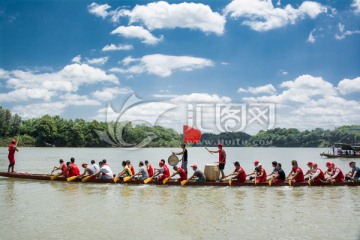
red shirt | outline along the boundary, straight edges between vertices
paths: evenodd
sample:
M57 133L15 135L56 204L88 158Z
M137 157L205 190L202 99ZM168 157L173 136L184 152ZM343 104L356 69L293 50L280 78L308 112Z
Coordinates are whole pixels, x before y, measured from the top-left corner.
M16 152L15 148L16 150L15 144L10 144L8 149L9 153L8 154L8 158L10 162L11 163L15 163L15 156L14 158L15 154L15 150Z
M260 171L260 176L262 173L262 177L256 177L257 182L266 182L267 178L267 174L264 168L261 168Z
M339 174L335 177L335 181L338 182L343 182L344 180L344 176L340 168L336 167L335 167L334 171L334 175L338 169L339 170Z
M319 169L320 173L314 180L316 182L326 181L325 180L325 176L323 172L320 168L317 168L317 172Z
M152 166L149 164L147 167L147 169L149 177L152 177L154 175L154 171Z
M62 173L66 171L67 167L65 163L64 163L61 165L61 169Z
M179 167L178 170L180 177L179 181L180 179L180 181L185 180L187 180L187 175L184 169Z
M298 170L299 172L300 173L296 176L297 177L292 179L296 181L294 182L303 182L304 180L304 175L302 169L299 167L293 167L292 170L293 173L294 171L295 175Z
M163 177L167 178L170 177L170 172L167 166L165 165L161 168L163 168Z
M68 172L68 177L77 176L79 176L80 175L80 171L76 164L74 163L70 163L69 174Z
M226 152L222 149L221 148L218 152L219 154L219 163L226 163Z
M130 169L132 173L133 176L135 174L135 170L133 166L133 165L130 164Z
M237 180L239 183L244 183L246 180L246 173L242 167L236 167L235 170L237 173L238 171Z

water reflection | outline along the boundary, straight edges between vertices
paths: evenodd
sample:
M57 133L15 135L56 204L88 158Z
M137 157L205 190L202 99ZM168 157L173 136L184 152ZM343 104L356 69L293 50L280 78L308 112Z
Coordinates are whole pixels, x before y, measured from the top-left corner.
M9 179L8 180L6 184L6 191L4 196L5 200L6 203L9 204L9 207L12 207L16 205L16 197L15 184L13 180Z

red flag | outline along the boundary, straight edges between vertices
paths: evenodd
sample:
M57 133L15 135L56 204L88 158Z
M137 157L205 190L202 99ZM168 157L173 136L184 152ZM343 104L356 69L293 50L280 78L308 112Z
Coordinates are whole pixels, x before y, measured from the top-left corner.
M201 132L199 130L186 125L184 125L183 128L184 143L190 142L194 143L198 143L200 141L202 133L201 135Z

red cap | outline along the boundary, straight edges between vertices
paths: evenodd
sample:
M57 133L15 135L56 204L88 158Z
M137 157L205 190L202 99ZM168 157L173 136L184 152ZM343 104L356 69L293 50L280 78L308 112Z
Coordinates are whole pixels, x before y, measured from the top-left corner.
M330 168L334 167L335 165L335 164L331 162L330 164Z
M192 165L191 166L191 167L196 168L198 167L196 166L198 165L194 164Z
M87 168L85 167L89 164L85 163L82 163L82 167Z
M308 162L307 165L313 165L313 163L312 162Z
M330 162L326 162L326 166L331 165L331 163Z
M312 165L313 167L317 167L318 166L317 163L313 163Z
M254 163L257 164L260 162L257 160L255 160Z
M16 143L16 140L12 139L14 140L11 140L11 143Z
M219 143L220 144L217 144L218 147L222 147L223 145Z
M165 164L161 161L158 163L163 165Z

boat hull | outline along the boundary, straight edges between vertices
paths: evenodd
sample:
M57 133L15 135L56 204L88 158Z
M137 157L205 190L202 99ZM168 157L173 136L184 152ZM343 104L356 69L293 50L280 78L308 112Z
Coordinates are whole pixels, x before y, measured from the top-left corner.
M53 180L49 179L51 175L41 174L19 173L14 173L0 172L0 176L5 177L19 179L39 180L46 181L68 181L65 177L61 176ZM231 185L233 187L279 187L290 186L288 182L280 183L273 183L271 186L267 183L257 183L256 185L252 182L238 183L233 181ZM90 179L83 184L89 183L110 184L120 184L139 185L144 184L143 181L132 180L125 182L119 181L115 183L112 178L108 180L100 179ZM360 186L360 182L336 182L332 184L330 183L318 183L312 182L310 186L327 186L331 187L336 186ZM193 181L188 181L185 186L229 186L228 181L220 182L205 182L201 183ZM180 182L174 180L170 180L165 184L172 186L181 186ZM308 182L301 182L297 183L291 183L291 186L296 187L308 186ZM147 184L156 185L163 185L163 182L152 181ZM77 179L71 182L81 183L81 179Z
M340 158L353 159L360 158L360 155L336 155L325 153L320 153L321 158L322 157L331 158Z

